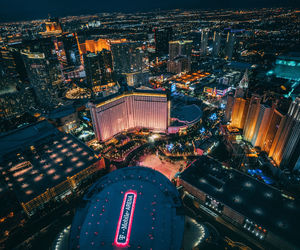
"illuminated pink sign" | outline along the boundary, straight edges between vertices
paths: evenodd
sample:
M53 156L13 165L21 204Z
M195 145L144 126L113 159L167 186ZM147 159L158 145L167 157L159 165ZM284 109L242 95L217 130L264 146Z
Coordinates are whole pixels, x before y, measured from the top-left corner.
M129 243L132 225L132 223L135 207L137 195L136 191L131 190L126 192L124 196L120 214L114 242L116 246L121 247L127 247Z

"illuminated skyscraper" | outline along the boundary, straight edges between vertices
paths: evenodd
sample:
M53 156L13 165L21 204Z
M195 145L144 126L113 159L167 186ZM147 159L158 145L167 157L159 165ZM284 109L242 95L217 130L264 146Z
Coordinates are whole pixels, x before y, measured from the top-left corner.
M57 100L58 90L62 81L62 76L58 64L54 63L47 59L44 53L33 52L27 51L23 51L22 54L25 65L30 83L34 90L36 98L38 102L42 107L49 108L53 108L58 102Z
M299 150L300 128L300 98L296 98L296 100L292 102L286 115L281 121L268 156L272 157L276 164L280 165L284 167L293 168L295 164L299 157Z
M87 83L89 87L98 86L96 85L101 85L101 69L98 55L94 53L86 53L88 54L84 54L84 66L86 74Z
M260 104L259 111L256 122L252 139L251 140L251 144L254 146L261 146L267 134L267 131L271 116L272 112L272 108L269 106L265 104Z
M218 57L220 53L221 39L221 33L217 31L214 32L213 43L213 48L212 53L213 57Z
M191 70L191 59L192 41L188 40L183 40L185 41L170 41L169 44L169 59L167 67L168 67L168 72L171 72L177 74L183 72L187 72Z
M111 52L106 50L102 50L101 52L97 54L89 52L86 54L84 54L84 64L86 75L87 83L90 87L103 85L107 83L112 81L112 61Z
M234 103L234 98L233 94L228 94L227 97L227 101L225 113L225 118L228 123L231 119L232 112Z
M61 39L63 44L64 52L65 50L66 61L68 66L80 66L81 64L79 50L76 38L74 34L70 34L66 36L63 36Z
M149 71L145 71L143 72L139 72L127 73L126 75L126 79L128 86L140 87L141 86L147 86L147 85L149 82Z
M16 84L20 82L20 75L17 69L17 65L16 60L13 54L13 48L3 47L1 48L0 49L0 90L4 90L5 91L9 89L13 86L15 87Z
M169 60L173 60L174 59L181 54L180 51L181 47L180 45L180 41L170 41L169 44Z
M173 31L171 27L166 27L168 28L159 29L157 28L154 30L155 46L156 53L159 55L165 55L169 53L169 41L171 41L173 37Z
M144 62L145 55L143 50L138 47L140 45L138 44L134 44L130 49L130 71L128 72L139 72L143 71L145 67Z
M168 103L167 96L163 93L159 93L152 91L137 91L135 92L130 92L109 97L109 99L105 99L89 103L94 129L96 136L99 141L104 141L123 131L135 128L146 128L158 132L166 132L168 124Z
M249 105L248 111L245 122L244 127L243 133L244 137L245 140L251 142L254 135L258 117L260 109L260 104L261 98L257 96L253 95L251 98Z
M227 60L231 60L234 52L234 50L236 39L236 34L231 32L228 32L227 35L226 43L225 48L225 59Z
M62 28L58 18L48 18L50 19L45 22L46 30L45 34L46 33L62 33Z
M35 97L32 89L27 87L28 88L23 88L17 91L0 95L0 119L2 118L9 119L19 117L23 115L31 109L29 108L36 106L35 99ZM0 124L0 130L7 125L5 123ZM11 129L13 128L8 128Z
M189 72L191 69L191 64L190 59L184 56L180 56L171 61L168 61L167 68L168 72L175 73L173 74L178 74L184 72Z
M242 88L241 87L237 87L235 93L235 98L243 98L245 95L245 90Z
M179 56L184 56L189 57L191 56L192 46L192 42L194 41L188 40L184 40L182 41L170 41L169 44L169 59L172 60Z
M78 37L79 41L81 41L79 44L79 48L80 54L83 54L88 52L97 53L101 52L103 49L110 50L110 44L108 39L89 40L85 40L85 37L79 36ZM124 41L126 41L125 38Z
M204 29L203 31L202 29L201 40L201 54L203 55L207 55L207 51L208 41L209 31L208 29Z
M248 88L249 82L248 69L246 69L242 78L240 82L239 83L239 88L246 89L244 88Z
M45 57L49 62L51 64L59 64L57 54L56 55L55 41L58 39L55 37L46 37L48 38L43 38L32 40L26 40L22 42L23 48L27 51L29 51L35 53L43 53Z
M290 125L289 127L291 128L288 134L289 134L285 147L283 148L284 150L282 154L281 166L284 167L290 168L294 168L295 165L299 157L300 151L300 98L296 98L296 100L291 104L292 108L290 109L288 115L292 117L289 121Z
M248 113L249 101L248 99L240 98L235 98L232 110L231 119L231 126L234 127L241 129L245 128L244 127L245 121Z
M276 134L283 116L277 109L273 108L273 112L271 114L269 125L267 130L265 138L260 144L261 149L266 152L269 153L270 150Z
M102 78L102 82L107 83L112 81L113 66L112 57L111 51L104 49L99 53L99 58L101 70Z
M132 72L141 71L143 68L143 56L144 56L142 52L138 47L140 44L136 42L130 42L126 41L124 42L120 41L114 42L112 40L111 44L111 48L113 60L113 64L114 72L118 74L128 73Z

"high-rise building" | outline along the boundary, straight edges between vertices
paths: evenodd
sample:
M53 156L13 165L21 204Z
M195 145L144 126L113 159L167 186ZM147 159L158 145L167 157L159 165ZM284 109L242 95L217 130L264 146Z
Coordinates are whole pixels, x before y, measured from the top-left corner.
M288 112L285 116L281 121L273 142L272 146L270 150L269 155L277 164L283 167L293 168L295 165L299 157L299 150L300 128L300 98L296 98L296 100L292 102L289 108Z
M126 79L128 86L138 87L142 86L146 86L149 82L149 71L143 71L145 72L140 72L126 73Z
M137 47L139 45L137 44L136 44L131 47L129 52L130 54L130 71L128 72L139 72L143 70L144 70L144 59L145 55L143 50Z
M169 41L171 41L173 37L173 30L171 27L167 27L167 28L160 29L156 28L154 31L155 45L156 53L159 55L164 55L168 54L169 50Z
M54 107L57 103L58 91L60 87L62 81L62 77L60 69L58 64L48 59L44 53L33 52L29 51L23 51L22 54L25 65L30 83L33 88L35 95L36 99L41 106L46 108L50 108Z
M200 48L201 41L201 37L202 33L201 31L192 31L189 35L189 40L190 38L193 42L194 49L195 48Z
M84 55L84 64L86 75L87 83L89 87L104 85L105 84L112 81L112 59L111 52L106 50L102 50L101 52L97 54L89 52L85 54Z
M225 112L225 118L226 122L229 122L231 119L232 112L234 103L234 97L232 93L229 93L227 96L227 102Z
M236 41L236 34L232 32L228 32L227 35L227 37L225 47L225 59L227 60L231 60L234 52L234 49Z
M256 122L253 135L251 140L251 144L254 146L261 146L264 141L267 134L268 125L269 125L272 112L272 107L269 106L265 104L260 104L260 108L258 116Z
M4 47L0 48L0 90L5 92L15 88L16 84L20 81L19 75L16 68L16 63L12 53L7 47Z
M26 40L22 42L23 49L34 53L42 53L44 54L46 59L48 60L50 64L59 64L58 59L57 52L56 54L57 48L55 47L55 43L57 40L57 38L49 37L45 38L43 38L32 40Z
M42 32L43 35L55 34L59 34L63 32L62 31L61 23L60 23L58 18L49 18L45 23L46 28L46 32Z
M84 54L88 52L97 53L101 52L103 49L110 50L110 43L108 39L101 39L101 38L97 40L84 40L80 43L79 44L79 48L80 54ZM82 39L82 37L78 37L81 41ZM126 41L126 39L123 40Z
M169 44L169 60L173 60L174 59L178 56L180 55L180 41L170 41Z
M111 48L113 60L113 64L114 72L118 74L128 73L137 71L141 71L143 68L143 52L137 47L139 47L139 43L135 42L129 42L127 41L123 42L118 41L116 42L112 41L111 44Z
M266 132L266 135L264 139L260 145L261 149L262 150L268 153L269 153L273 142L278 129L281 121L284 116L283 114L273 107L273 111L271 114L270 120L268 128Z
M183 72L187 72L191 71L191 61L188 57L184 56L178 56L180 57L176 57L174 60L168 61L167 68L168 72L175 73L173 74L178 74Z
M171 72L177 74L183 72L187 72L191 70L191 59L192 41L188 40L183 40L185 41L170 41L169 44L169 59L167 67L168 67L168 72Z
M113 66L112 55L111 51L104 49L99 53L99 59L101 71L102 77L102 82L105 83L111 82L113 77L112 75L113 73Z
M201 54L203 55L207 55L207 51L208 41L209 31L208 29L204 29L203 31L202 29L201 40Z
M31 88L26 87L14 92L2 94L0 94L0 118L9 119L17 117L22 115L30 110L30 107L36 106L34 94Z
M242 88L241 87L237 87L235 93L235 98L243 98L245 95L245 90Z
M288 111L288 116L290 116L288 127L290 127L290 131L289 131L287 140L284 148L282 149L284 150L282 154L281 165L283 167L293 169L300 156L300 98L296 98L296 100L292 102L291 106L293 107Z
M169 44L169 59L172 60L179 56L184 56L189 57L191 56L192 46L192 42L194 41L188 40L184 40L182 41L170 41Z
M248 77L249 72L248 74L248 69L246 69L242 78L240 82L239 83L239 88L243 89L248 88L249 80L249 75Z
M101 69L99 60L99 56L97 54L88 52L90 53L84 54L84 66L86 74L86 78L88 86L91 87L99 85L101 85Z
M221 33L217 31L214 31L213 44L213 48L212 53L213 57L218 57L220 55L221 39Z
M62 39L63 47L65 52L66 60L68 66L80 66L81 64L80 55L78 45L76 38L74 34L69 34L71 35L64 36L60 39Z
M251 142L254 135L257 121L260 109L260 106L261 98L257 96L253 95L250 100L249 106L245 122L244 127L243 133L244 137L245 140Z
M244 129L245 121L248 113L249 101L248 99L247 99L236 97L234 100L231 117L231 126L234 127L241 129Z
M123 131L136 128L146 128L158 132L166 132L168 124L168 102L166 94L153 91L137 91L114 95L109 98L99 100L96 102L90 102L89 106L91 113L94 129L96 136L99 141L104 141Z

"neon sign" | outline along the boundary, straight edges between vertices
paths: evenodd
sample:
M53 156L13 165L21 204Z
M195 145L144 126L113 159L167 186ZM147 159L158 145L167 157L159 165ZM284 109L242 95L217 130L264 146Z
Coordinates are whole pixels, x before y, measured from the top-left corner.
M119 247L127 247L129 243L132 225L133 216L135 208L136 201L137 195L136 191L131 190L126 192L124 196L120 214L118 222L118 224L115 236L114 244Z

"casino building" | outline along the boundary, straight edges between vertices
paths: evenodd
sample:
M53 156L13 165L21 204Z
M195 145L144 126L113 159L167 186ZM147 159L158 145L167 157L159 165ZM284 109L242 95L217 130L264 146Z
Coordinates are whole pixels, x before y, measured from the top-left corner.
M123 131L136 128L147 128L155 132L160 132L165 133L167 130L169 118L168 103L167 95L162 92L154 91L137 90L117 94L88 103L90 109L95 133L98 140L101 141L105 141L117 134Z
M198 208L214 218L219 222L245 237L260 248L265 249L299 249L300 245L299 238L300 204L299 200L293 198L270 186L234 169L224 167L219 163L214 160L207 157L203 157L193 162L180 176L177 183L184 188L185 193L193 199Z
M182 204L178 192L173 184L164 176L160 173L149 168L141 167L129 167L114 171L103 177L91 187L89 191L85 196L82 203L79 207L73 220L69 241L69 249L104 249L166 249L179 250L182 245L184 229L184 216L182 212Z

